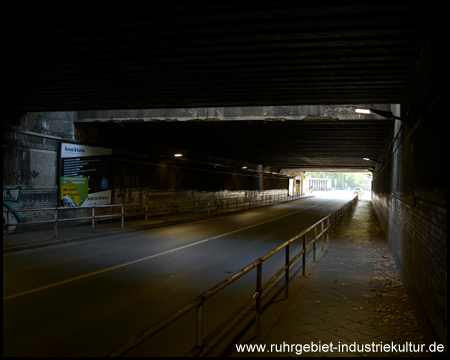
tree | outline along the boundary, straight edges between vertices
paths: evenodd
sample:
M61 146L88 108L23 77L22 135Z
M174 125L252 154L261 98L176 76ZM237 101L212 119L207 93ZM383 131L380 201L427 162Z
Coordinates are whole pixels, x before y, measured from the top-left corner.
M332 179L332 187L338 189L360 187L367 188L370 186L365 180L371 180L370 174L366 173L355 173L317 172L306 172L306 178L319 178Z

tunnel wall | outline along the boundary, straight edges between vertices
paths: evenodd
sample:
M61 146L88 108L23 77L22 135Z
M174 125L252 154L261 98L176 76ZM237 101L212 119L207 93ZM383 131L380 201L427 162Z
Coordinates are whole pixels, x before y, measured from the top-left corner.
M373 188L373 203L388 239L390 247L396 261L399 271L424 332L427 342L436 341L447 346L447 187L448 179L446 170L448 147L446 101L444 97L446 86L445 72L448 61L444 45L439 42L439 37L430 36L420 57L406 95L402 102L401 115L407 120L398 125L381 157L383 163L376 165Z
M60 205L58 201L59 181L59 147L61 142L76 142L88 145L107 147L113 149L113 165L111 170L113 181L113 201L130 203L134 200L141 202L144 197L155 196L173 200L189 198L218 198L228 195L236 196L252 190L269 194L287 193L289 185L289 178L285 176L261 172L262 166L191 152L152 142L144 144L138 143L133 138L125 138L120 134L100 132L84 128L85 133L76 129L77 112L71 112L41 112L27 113L15 118L7 118L3 123L3 208L13 210L53 208ZM45 212L23 212L21 221L47 220L49 215ZM173 154L180 151L184 154L182 159L167 158L166 154ZM249 170L241 169L245 165Z
M37 113L27 113L17 118L6 118L3 124L3 207L15 210L22 209L48 208L57 206L58 198L58 184L57 180L58 164L58 149L60 140L75 141L74 124L76 117L76 112L41 112ZM43 220L44 216L37 212L29 212L22 215L31 221L36 220ZM15 195L12 198L8 196L8 192Z
M259 172L257 165L245 164L251 170L243 170L241 162L184 151L182 158L171 158L159 160L150 155L145 159L132 157L118 149L115 153L113 166L114 180L113 197L116 203L136 203L162 199L167 200L223 198L248 195L249 192L263 192L268 195L287 194L290 178L279 175Z

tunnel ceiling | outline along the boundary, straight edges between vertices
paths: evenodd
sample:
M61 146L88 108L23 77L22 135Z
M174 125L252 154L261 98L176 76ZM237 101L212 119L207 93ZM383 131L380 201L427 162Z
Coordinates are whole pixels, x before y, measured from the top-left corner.
M102 7L33 3L19 6L9 5L4 10L4 112L19 113L37 111L170 108L179 107L308 105L325 104L385 104L400 103L408 85L431 24L442 11L433 4L413 2L324 6L311 6L295 4L209 3L157 4L135 7L110 5ZM378 158L393 121L380 119L376 121L284 122L260 122L176 123L135 124L126 129L102 124L118 131L130 131L138 139L154 139L215 155L281 168L318 168L359 169L367 165L362 156Z
M275 171L283 169L299 169L311 171L355 171L374 170L375 162L363 161L363 157L377 159L385 145L392 126L392 120L376 120L266 121L183 121L173 122L115 121L77 124L83 129L98 128L103 137L106 130L133 140L138 143L158 142L171 145L176 152L186 149L217 156L270 167ZM118 146L117 141L113 146Z
M23 111L41 111L95 109L128 109L166 107L229 106L373 103L399 103L407 86L430 25L441 10L430 3L391 3L344 5L322 7L292 4L220 4L200 3L154 4L136 7L110 5L96 8L94 4L87 6L45 4L41 2L18 6L10 5L3 9L4 23L4 102L8 108Z

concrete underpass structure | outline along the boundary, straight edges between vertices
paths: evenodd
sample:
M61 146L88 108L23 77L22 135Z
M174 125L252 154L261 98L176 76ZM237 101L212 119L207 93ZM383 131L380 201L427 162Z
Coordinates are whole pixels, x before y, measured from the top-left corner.
M3 209L28 209L60 206L61 143L75 144L112 149L110 176L107 180L113 203L143 203L152 199L239 196L248 192L287 193L295 180L300 180L306 171L368 172L373 174L372 200L403 281L427 341L436 341L447 346L447 176L445 169L448 147L446 125L448 46L443 17L425 4L417 3L409 10L403 5L371 6L362 4L354 7L277 9L275 4L259 10L235 5L191 9L185 4L175 11L162 5L153 10L174 25L169 29L135 26L136 11L123 14L116 8L80 22L76 13L67 16L67 24L50 16L40 18L29 10L19 22L22 9L10 10L10 16L22 26L8 39L5 74L7 93L3 108ZM187 28L186 12L214 14L215 22L202 23L197 19ZM384 117L354 113L355 108L377 109L393 114ZM148 64L141 59L154 51L156 55ZM348 20L359 14L367 21ZM41 28L27 40L33 26ZM110 55L131 52L130 58ZM248 16L248 27L237 23ZM117 44L109 35L116 30ZM112 20L122 19L120 26Z

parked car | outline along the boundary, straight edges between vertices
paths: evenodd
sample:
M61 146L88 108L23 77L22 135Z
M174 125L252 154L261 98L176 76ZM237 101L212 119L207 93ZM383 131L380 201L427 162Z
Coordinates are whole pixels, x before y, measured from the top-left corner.
M359 187L355 187L354 192L354 194L364 195L364 191L363 188Z

